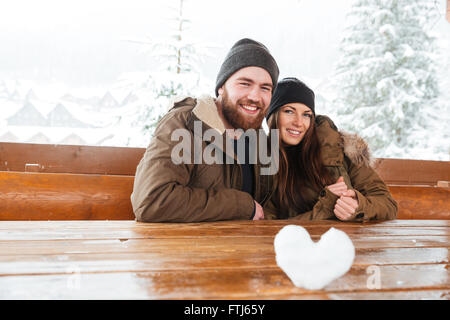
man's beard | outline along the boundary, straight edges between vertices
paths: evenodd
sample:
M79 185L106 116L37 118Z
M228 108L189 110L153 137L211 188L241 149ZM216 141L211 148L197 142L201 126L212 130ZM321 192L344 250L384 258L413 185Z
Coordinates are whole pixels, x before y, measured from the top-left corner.
M248 99L239 99L234 106L229 97L225 89L222 95L222 112L224 117L231 126L235 129L242 129L245 131L249 129L259 129L261 126L265 115L263 111L265 110L265 106ZM240 105L255 105L260 109L258 115L255 117L247 117L239 112Z

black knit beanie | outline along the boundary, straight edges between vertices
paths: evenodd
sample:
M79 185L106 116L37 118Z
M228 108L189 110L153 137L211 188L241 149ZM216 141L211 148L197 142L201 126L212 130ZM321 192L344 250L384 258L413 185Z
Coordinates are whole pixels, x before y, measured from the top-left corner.
M216 80L215 94L218 96L218 91L230 76L240 69L247 67L254 66L263 68L270 74L273 85L273 89L275 89L278 80L279 70L276 62L266 47L262 44L256 41L246 38L244 38L235 43L227 55L221 67Z
M315 115L315 101L314 103L315 96L314 92L301 81L293 77L289 77L281 80L278 84L272 96L271 102L266 117L267 121L271 115L279 108L289 103L300 103L304 104L310 108Z

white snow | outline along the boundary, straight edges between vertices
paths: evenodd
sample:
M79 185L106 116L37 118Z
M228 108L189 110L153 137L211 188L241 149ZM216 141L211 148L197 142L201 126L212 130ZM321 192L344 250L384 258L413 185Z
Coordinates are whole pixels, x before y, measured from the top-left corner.
M171 1L171 10L165 1L118 0L104 8L104 1L91 3L86 0L70 5L70 10L52 0L46 0L38 5L30 1L10 2L0 13L0 25L9 32L0 36L3 46L0 62L9 61L0 68L0 138L16 136L26 141L36 134L56 134L48 139L54 144L73 133L90 144L146 147L150 139L151 131L160 115L164 113L170 99L159 95L180 85L178 95L214 94L215 77L222 61L232 44L239 38L250 37L263 42L274 55L280 68L280 77L295 76L305 81L316 93L316 112L330 116L340 129L358 132L374 139L376 156L438 160L450 160L450 72L450 25L445 19L446 1L402 0L402 12L417 19L413 26L395 24L395 10L372 6L361 6L350 12L351 5L365 1L346 0L338 1L290 0L274 5L270 0L245 2L233 0L221 9L222 15L215 14L214 3L209 1L185 1L183 15L176 18L178 1ZM31 89L30 101L45 118L59 102L78 120L97 127L96 131L78 128L65 128L9 127L6 121L22 107ZM345 36L347 41L343 52L350 54L347 61L355 66L342 75L370 84L370 88L351 88L353 100L363 97L362 110L353 110L351 105L335 103L342 90L334 84L335 65L338 59L338 40ZM431 53L432 47L420 48L412 41L404 41L408 29L428 24L427 33L437 37L437 53ZM102 77L103 83L92 81L84 86L70 85L58 78L60 68L67 77L90 75L90 81ZM409 61L404 69L392 70L401 59L407 61L416 59L435 61L437 70L422 69ZM436 99L425 100L431 94L423 83L436 71L440 93ZM119 105L113 108L100 107L99 102L108 92ZM29 66L29 77L15 77L11 66ZM419 1L425 7L441 12L439 16L416 14ZM31 79L34 74L50 74L46 83ZM180 65L174 58L178 49L184 50L183 60ZM388 40L399 44L396 50L384 50ZM193 71L174 75L173 70L179 66L185 71L190 67ZM183 32L176 29L181 18L186 21ZM347 23L360 30L361 35L345 28ZM403 136L395 140L395 123L403 123L396 128ZM374 27L378 37L373 37L368 27ZM409 119L414 122L408 130L404 130ZM394 1L383 1L385 7L393 5ZM123 100L131 94L133 98L123 105ZM341 81L345 85L351 85L350 81ZM180 42L173 37L182 35ZM170 66L172 73L164 69ZM104 83L108 73L108 84ZM151 129L144 132L146 125Z
M435 4L425 0L407 0L376 2L371 3L364 0L355 0L350 13L354 19L349 21L341 46L342 52L338 65L336 77L332 78L338 96L333 106L338 110L336 117L341 129L359 134L366 139L376 157L405 158L435 160L450 160L450 138L448 89L445 85L449 73L443 74L448 65L439 53L439 45L444 49L444 45L433 39L439 33L431 28L442 19ZM437 133L441 139L432 139ZM368 12L372 18L367 19Z
M318 242L314 242L305 228L294 225L289 225L282 228L275 237L274 242L274 248L276 255L276 261L278 265L287 275L296 286L311 290L320 290L334 280L344 275L352 266L355 255L355 249L351 240L344 232L334 228L330 228L327 232L323 234Z

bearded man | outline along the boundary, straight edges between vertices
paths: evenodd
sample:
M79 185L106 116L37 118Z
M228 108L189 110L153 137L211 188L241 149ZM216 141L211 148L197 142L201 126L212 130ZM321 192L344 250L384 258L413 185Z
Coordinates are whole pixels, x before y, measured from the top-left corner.
M231 129L260 129L271 100L272 93L277 83L279 71L276 61L264 45L251 39L240 39L231 49L221 67L217 77L215 90L216 98L204 96L198 98L188 97L176 102L165 116L160 120L149 145L137 168L131 201L137 221L152 222L190 222L232 220L257 220L264 219L264 213L261 206L273 189L269 177L260 174L261 165L237 160L236 143L233 158L237 161L210 164L202 162L188 161L181 163L173 160L173 150L179 141L172 141L172 132L181 129L185 131L193 146L199 138L201 142L201 155L209 143L200 136L207 130L215 130L225 139L229 138ZM245 140L246 155L248 155L249 143ZM240 140L240 135L232 135L233 139ZM229 150L225 150L224 157L229 154ZM200 133L195 128L200 124ZM190 153L187 158L196 157Z

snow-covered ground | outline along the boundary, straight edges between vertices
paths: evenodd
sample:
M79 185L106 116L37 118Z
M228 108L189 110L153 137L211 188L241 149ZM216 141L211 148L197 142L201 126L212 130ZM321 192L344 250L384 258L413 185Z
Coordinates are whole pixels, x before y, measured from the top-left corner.
M122 146L126 145L127 140L120 137L125 136L135 136L139 134L139 128L133 127L126 128L120 125L120 117L127 114L129 106L120 104L130 94L117 90L113 93L104 88L82 88L68 89L60 85L52 85L46 86L28 81L23 81L16 80L13 86L5 87L6 81L0 83L0 137L1 141L17 142L54 143ZM57 125L52 126L46 125L34 125L28 121L28 125L12 124L11 120L26 104L31 105L44 119L48 119L57 106L64 109L72 117L65 122L65 126Z

